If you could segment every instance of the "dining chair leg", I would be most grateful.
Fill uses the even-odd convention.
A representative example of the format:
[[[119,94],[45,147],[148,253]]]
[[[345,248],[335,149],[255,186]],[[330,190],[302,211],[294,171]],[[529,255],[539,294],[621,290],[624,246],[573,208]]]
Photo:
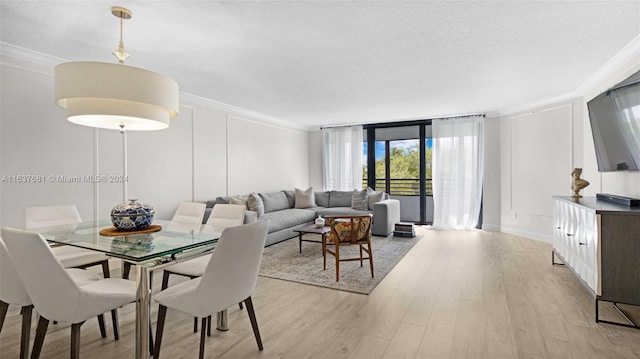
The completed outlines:
[[[212,318],[210,314],[207,318],[207,336],[210,337],[211,335],[211,326]]]
[[[2,332],[3,324],[5,320],[9,305],[9,304],[5,302],[0,300],[0,333]]]
[[[113,309],[112,311],[111,309],[111,315],[113,328],[114,336],[115,340],[119,340],[119,323],[118,318],[117,309]]]
[[[193,322],[194,322],[193,331],[195,333],[199,332],[198,331],[198,318],[196,317],[194,317]]]
[[[21,337],[20,352],[20,359],[27,359],[29,352],[29,346],[30,334],[32,317],[32,313],[33,305],[25,306],[21,307],[22,323]]]
[[[247,308],[247,310],[256,340],[259,350],[263,350],[263,347],[260,335],[256,318],[252,301],[251,297],[249,297],[244,301]]]
[[[160,354],[160,350],[162,339],[167,310],[167,306],[159,305],[158,314],[155,343],[153,355],[154,359],[159,359]]]
[[[111,314],[114,336],[115,340],[119,340],[119,328],[118,324],[117,309],[111,310]],[[103,278],[110,278],[110,270],[108,260],[102,261]],[[102,316],[102,319],[98,318],[99,321],[101,334],[103,338],[106,338],[106,332],[104,329],[104,316]]]
[[[167,271],[163,271],[163,277],[161,286],[161,290],[165,290],[168,286],[169,277],[171,273]]]
[[[106,338],[106,331],[104,318],[104,314],[101,314],[97,316],[101,335],[102,338]]]
[[[34,341],[31,357],[31,359],[39,359],[44,341],[46,334],[49,322],[50,321],[42,316],[40,317],[36,331],[36,335]]]
[[[82,322],[78,323],[72,324],[71,329],[71,353],[70,358],[73,359],[79,359],[80,357],[80,331],[81,325],[85,322]]]
[[[207,317],[203,317],[205,318],[202,318],[201,330],[200,343],[199,355],[199,359],[204,359],[204,355],[205,345],[206,334],[205,332],[207,328]]]
[[[361,245],[359,245],[360,260],[360,264],[362,268],[363,266],[363,246]]]
[[[239,309],[242,310],[243,308],[243,304],[241,301],[239,304]]]
[[[123,265],[122,276],[123,279],[129,279],[129,277],[131,269],[131,263],[124,261]]]
[[[110,278],[110,270],[108,260],[106,260],[102,262],[103,277],[106,278]]]

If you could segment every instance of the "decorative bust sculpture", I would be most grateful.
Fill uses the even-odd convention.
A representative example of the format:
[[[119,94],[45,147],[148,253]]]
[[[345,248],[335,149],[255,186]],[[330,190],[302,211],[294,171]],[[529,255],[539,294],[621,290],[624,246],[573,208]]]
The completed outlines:
[[[574,168],[574,169],[571,173],[571,174],[573,178],[571,187],[574,193],[571,197],[578,198],[583,197],[579,194],[580,190],[588,186],[589,182],[580,178],[580,177],[582,173],[582,168]]]

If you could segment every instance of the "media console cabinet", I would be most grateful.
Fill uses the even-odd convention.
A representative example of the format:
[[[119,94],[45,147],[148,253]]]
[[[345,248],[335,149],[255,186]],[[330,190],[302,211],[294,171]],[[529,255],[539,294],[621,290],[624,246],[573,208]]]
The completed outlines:
[[[554,196],[553,224],[554,228],[552,258],[552,265],[560,264],[555,261],[556,256],[576,275],[595,298],[595,321],[636,328],[640,328],[621,311],[617,304],[640,305],[640,208],[633,208],[598,200],[594,197],[575,198],[567,196]],[[599,318],[598,304],[600,301],[611,302],[630,324],[607,321]]]

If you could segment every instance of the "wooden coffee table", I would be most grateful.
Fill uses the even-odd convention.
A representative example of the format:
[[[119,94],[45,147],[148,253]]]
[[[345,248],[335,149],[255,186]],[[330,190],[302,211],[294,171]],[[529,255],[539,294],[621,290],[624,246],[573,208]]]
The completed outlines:
[[[322,240],[318,241],[318,240],[303,239],[303,235],[308,233],[319,234],[324,238],[326,234],[330,232],[330,227],[326,226],[318,227],[317,228],[315,224],[305,225],[293,230],[298,233],[299,241],[299,251],[301,254],[302,248],[302,241],[309,242],[318,243],[322,244],[323,242]]]

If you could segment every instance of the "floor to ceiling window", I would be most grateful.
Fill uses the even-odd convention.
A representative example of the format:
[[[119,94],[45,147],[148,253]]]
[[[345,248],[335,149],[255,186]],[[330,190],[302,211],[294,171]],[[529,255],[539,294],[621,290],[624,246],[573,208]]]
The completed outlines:
[[[433,206],[431,172],[431,151],[432,147],[430,121],[413,121],[400,123],[369,125],[365,126],[363,149],[363,161],[364,165],[363,186],[367,186],[390,193],[391,197],[399,200],[401,207],[401,220],[424,224],[430,224],[433,220]]]

